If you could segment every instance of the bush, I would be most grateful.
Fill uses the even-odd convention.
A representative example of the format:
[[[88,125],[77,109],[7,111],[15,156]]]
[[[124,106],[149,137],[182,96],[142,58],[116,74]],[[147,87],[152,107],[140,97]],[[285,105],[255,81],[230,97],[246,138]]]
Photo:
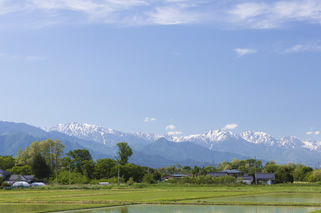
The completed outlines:
[[[146,183],[151,184],[156,183],[155,179],[155,175],[151,173],[148,173],[144,175],[143,178],[143,182]]]
[[[133,176],[132,178],[131,176],[127,182],[128,185],[133,185],[134,183],[134,181]]]
[[[311,182],[316,182],[321,181],[321,170],[314,170],[307,178],[308,181]]]
[[[60,184],[66,185],[69,184],[69,180],[70,182],[70,184],[87,184],[89,182],[87,178],[79,173],[75,172],[70,172],[70,173],[67,171],[63,171],[59,173],[57,178],[57,182]],[[53,179],[49,182],[53,183],[56,183],[56,179]]]
[[[88,183],[94,185],[98,185],[100,181],[95,179],[93,179]]]
[[[0,185],[0,189],[5,189],[7,187],[11,187],[11,185],[5,182],[4,182]]]
[[[118,177],[111,177],[113,178],[104,179],[100,179],[99,182],[108,182],[113,184],[117,184],[118,182]],[[120,177],[119,180],[120,183],[125,183],[125,182],[124,178]]]
[[[226,176],[217,177],[207,176],[203,176],[191,177],[187,176],[180,178],[182,179],[173,178],[167,181],[170,183],[189,184],[199,184],[197,185],[204,184],[228,184],[235,183],[236,181],[236,179],[234,177],[226,175]]]

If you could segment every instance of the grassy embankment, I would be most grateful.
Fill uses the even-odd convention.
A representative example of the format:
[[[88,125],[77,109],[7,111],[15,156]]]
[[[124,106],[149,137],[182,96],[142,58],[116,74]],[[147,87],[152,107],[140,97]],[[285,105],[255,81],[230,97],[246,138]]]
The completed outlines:
[[[269,186],[206,186],[161,184],[151,185],[138,184],[133,186],[116,186],[110,187],[88,186],[52,186],[40,189],[26,189],[0,190],[0,206],[1,212],[10,212],[11,209],[18,209],[22,212],[36,212],[55,211],[99,207],[126,205],[135,204],[179,204],[184,205],[188,204],[199,205],[262,205],[285,206],[316,206],[321,207],[321,185],[305,184],[281,184]],[[314,198],[313,202],[303,202],[299,199],[271,200],[267,199],[259,200],[253,199],[253,196],[263,196],[270,195],[273,193],[280,195],[288,195],[293,197],[293,195],[305,198],[311,196]]]

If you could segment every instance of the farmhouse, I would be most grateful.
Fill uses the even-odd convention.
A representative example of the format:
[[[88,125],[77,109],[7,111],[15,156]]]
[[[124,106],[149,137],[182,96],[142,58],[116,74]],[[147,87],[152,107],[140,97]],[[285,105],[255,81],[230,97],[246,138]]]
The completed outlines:
[[[230,169],[232,170],[225,170],[218,172],[213,172],[207,173],[207,175],[214,176],[214,177],[218,177],[227,175],[232,176],[236,178],[240,177],[241,175],[241,171],[234,169]]]
[[[11,172],[9,172],[5,170],[0,169],[0,177],[2,177],[5,182],[12,185],[14,183],[18,181],[24,181],[30,183],[32,183],[34,180],[34,176],[32,175],[12,175]]]
[[[275,179],[275,174],[273,173],[256,173],[256,175],[255,176],[257,181],[259,182],[259,181],[263,184],[265,184],[270,185],[274,183]]]

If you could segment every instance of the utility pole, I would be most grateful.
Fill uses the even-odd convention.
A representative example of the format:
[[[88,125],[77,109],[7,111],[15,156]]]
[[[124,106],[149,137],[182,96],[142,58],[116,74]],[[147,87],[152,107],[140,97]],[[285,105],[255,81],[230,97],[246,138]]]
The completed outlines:
[[[57,179],[58,179],[57,175],[58,165],[57,156],[57,152],[56,155],[56,185],[57,183]]]
[[[71,162],[70,160],[69,169],[69,186],[71,183]]]
[[[118,186],[120,183],[119,184],[120,175],[120,162],[118,160]]]
[[[255,165],[254,163],[255,171],[255,183],[257,186],[257,182],[256,171],[256,156],[254,156],[255,158]]]
[[[118,164],[118,186],[120,183],[120,159],[119,158],[121,157],[117,156],[114,156],[114,157]]]

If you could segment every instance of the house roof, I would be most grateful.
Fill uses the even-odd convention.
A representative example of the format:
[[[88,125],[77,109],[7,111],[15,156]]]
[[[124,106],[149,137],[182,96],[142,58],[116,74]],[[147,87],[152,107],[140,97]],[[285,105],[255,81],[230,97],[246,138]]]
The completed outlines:
[[[0,169],[0,177],[1,175],[4,179],[12,173],[5,170]]]
[[[218,177],[228,175],[228,173],[226,172],[210,172],[208,173],[207,174],[207,175],[214,176],[214,177]]]
[[[10,177],[6,180],[9,181],[15,181],[13,182],[18,181],[28,181],[32,180],[34,176],[32,175],[10,175]]]
[[[26,178],[22,175],[11,175],[8,179],[8,181],[26,181]]]
[[[275,178],[275,174],[273,173],[256,173],[256,177],[259,181],[259,179],[264,180],[268,180],[269,179],[274,180]]]
[[[173,174],[169,176],[176,177],[184,177],[188,175],[182,174]]]
[[[230,169],[232,170],[224,170],[220,172],[225,172],[229,174],[235,174],[242,173],[240,171],[235,169]]]

